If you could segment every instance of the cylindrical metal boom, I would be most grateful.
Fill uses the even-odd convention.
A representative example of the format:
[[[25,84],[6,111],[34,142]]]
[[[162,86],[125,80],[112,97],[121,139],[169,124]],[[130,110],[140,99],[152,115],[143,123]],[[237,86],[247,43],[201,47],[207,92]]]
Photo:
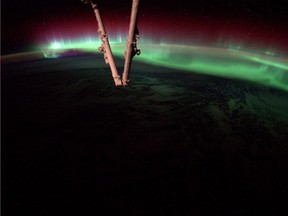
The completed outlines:
[[[104,53],[104,57],[106,64],[109,64],[112,74],[112,76],[114,80],[116,86],[122,85],[122,82],[118,73],[114,60],[110,45],[109,41],[108,36],[105,29],[97,4],[91,2],[92,7],[94,11],[98,25],[98,31],[100,34],[102,43],[100,47],[99,46],[99,51],[103,52]]]
[[[122,81],[123,85],[128,85],[129,80],[129,76],[132,60],[132,59],[136,54],[138,55],[140,54],[140,50],[137,49],[138,30],[137,26],[137,22],[138,10],[139,0],[132,0],[132,5],[131,16],[130,21],[129,32],[127,40],[125,55],[124,72],[123,70]]]

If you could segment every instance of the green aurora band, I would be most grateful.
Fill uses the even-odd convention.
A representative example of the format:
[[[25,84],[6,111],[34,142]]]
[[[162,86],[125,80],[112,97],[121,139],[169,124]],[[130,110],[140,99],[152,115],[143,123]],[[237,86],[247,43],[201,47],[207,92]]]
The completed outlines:
[[[164,43],[155,44],[148,41],[139,44],[141,51],[141,55],[133,60],[169,68],[178,69],[183,71],[218,76],[228,78],[246,80],[255,82],[283,90],[288,91],[288,59],[286,58],[276,57],[266,51],[260,52],[254,52],[241,50],[239,49],[198,46],[184,45],[179,45]],[[90,39],[76,42],[54,42],[47,47],[46,50],[53,51],[69,50],[74,49],[81,50],[87,52],[97,52],[100,41],[94,41]],[[125,43],[120,43],[116,41],[112,41],[111,44],[113,54],[118,57],[124,57]]]
[[[283,90],[288,91],[288,57],[275,56],[271,53],[266,51],[252,51],[242,50],[238,48],[226,48],[184,45],[180,45],[165,43],[153,43],[149,41],[142,41],[137,45],[141,50],[141,55],[134,58],[133,61],[137,61],[169,68],[177,69],[188,72],[217,76],[234,79],[238,79],[250,81]],[[47,46],[42,46],[42,52],[45,58],[56,58],[63,53],[73,50],[84,52],[98,52],[98,46],[102,43],[98,40],[87,39],[76,41],[55,41]],[[113,54],[118,57],[124,57],[125,43],[126,42],[110,41]]]

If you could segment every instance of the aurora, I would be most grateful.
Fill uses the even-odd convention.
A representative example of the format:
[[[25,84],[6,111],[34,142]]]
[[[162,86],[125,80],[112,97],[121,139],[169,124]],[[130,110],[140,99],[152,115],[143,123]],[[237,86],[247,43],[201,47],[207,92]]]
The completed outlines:
[[[153,43],[155,42],[143,39],[138,45],[142,52],[140,57],[134,57],[134,61],[142,62],[153,65],[184,71],[188,73],[197,73],[233,79],[237,79],[250,81],[267,86],[288,91],[288,58],[285,56],[277,55],[266,50],[258,50],[254,51],[241,49],[239,47],[231,45],[227,47],[216,47],[200,45],[182,44],[174,44],[167,42]],[[69,55],[72,53],[89,53],[93,54],[98,53],[98,48],[100,44],[100,40],[89,37],[78,40],[54,40],[48,44],[42,45],[37,48],[32,52],[28,53],[7,55],[2,57],[2,62],[8,62],[21,59],[30,60],[36,58],[58,58],[64,55]],[[111,40],[111,45],[114,56],[124,58],[125,42],[122,42],[121,36]],[[122,67],[122,65],[117,65],[117,67]],[[132,74],[138,71],[132,72]]]
[[[139,47],[142,51],[141,56],[134,58],[134,61],[144,62],[145,63],[175,69],[192,73],[198,73],[234,79],[238,79],[250,81],[288,91],[288,59],[265,50],[259,50],[255,51],[240,49],[239,47],[231,45],[228,47],[212,47],[200,45],[191,45],[175,44],[162,42],[158,43],[147,40],[143,40],[139,43]],[[72,50],[82,52],[97,53],[101,41],[91,38],[86,38],[79,40],[56,40],[46,45],[41,46],[44,58],[58,57]],[[124,58],[123,54],[125,45],[121,37],[111,40],[111,45],[114,56]]]

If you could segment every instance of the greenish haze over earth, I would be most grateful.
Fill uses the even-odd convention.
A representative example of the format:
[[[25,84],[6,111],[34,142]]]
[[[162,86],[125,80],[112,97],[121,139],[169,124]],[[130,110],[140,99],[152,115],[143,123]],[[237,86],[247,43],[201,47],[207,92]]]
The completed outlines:
[[[231,47],[224,48],[206,47],[200,46],[162,44],[144,43],[141,57],[134,59],[138,61],[169,68],[172,68],[184,71],[237,79],[252,81],[268,86],[288,91],[288,59],[280,54],[272,53],[268,51],[246,51],[231,45]],[[70,41],[54,42],[47,46],[43,46],[43,49],[38,54],[38,58],[56,58],[66,54],[71,56],[71,52],[94,52],[98,49],[95,45],[100,44],[100,41],[90,40],[74,42]],[[125,45],[124,43],[118,43],[116,41],[111,43],[114,55],[121,57],[124,55]],[[6,56],[8,60],[13,61],[14,54]]]

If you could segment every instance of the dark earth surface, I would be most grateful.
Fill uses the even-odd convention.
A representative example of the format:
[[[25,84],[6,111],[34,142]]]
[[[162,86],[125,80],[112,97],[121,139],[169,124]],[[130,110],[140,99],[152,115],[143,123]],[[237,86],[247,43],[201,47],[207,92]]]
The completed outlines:
[[[2,65],[2,215],[9,215],[136,215],[286,215],[288,199],[288,110],[288,93],[283,91],[257,85],[253,83],[182,72],[175,70],[133,62],[130,87],[114,87],[109,68],[103,62],[102,57],[96,55],[34,61]],[[117,59],[117,66],[122,63],[122,59]]]

